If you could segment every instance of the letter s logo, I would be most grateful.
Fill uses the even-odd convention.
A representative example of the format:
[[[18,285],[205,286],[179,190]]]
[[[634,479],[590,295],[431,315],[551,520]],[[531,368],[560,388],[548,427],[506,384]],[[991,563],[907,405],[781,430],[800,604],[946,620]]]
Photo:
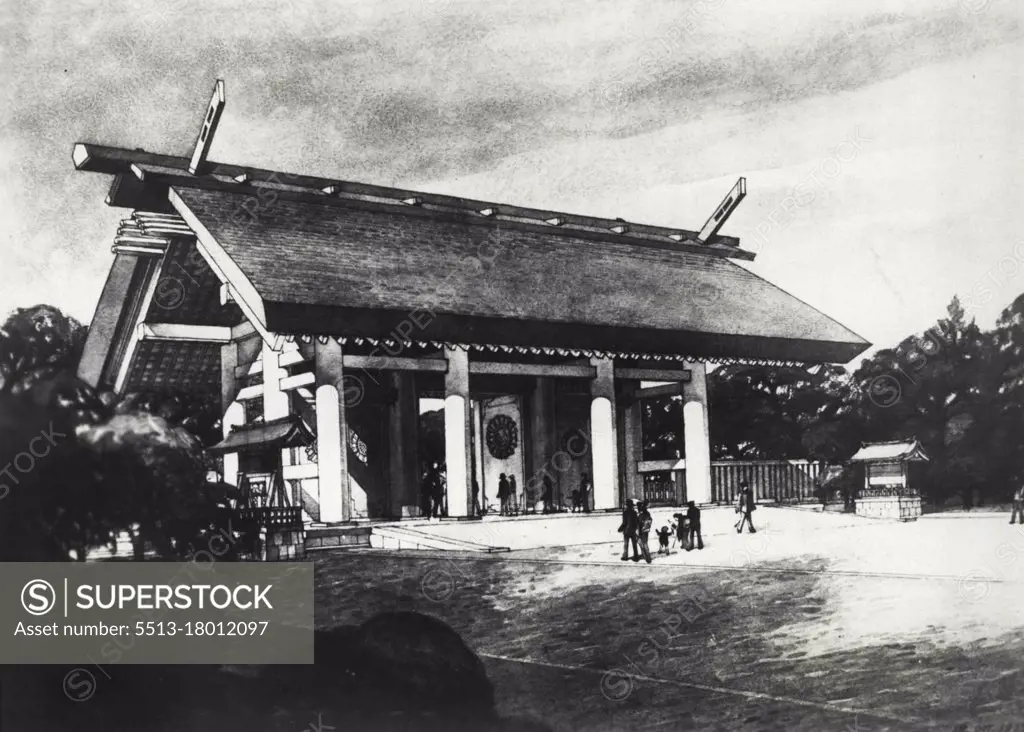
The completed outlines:
[[[27,583],[23,588],[21,595],[21,602],[25,611],[34,616],[43,616],[52,610],[56,603],[56,592],[50,583],[41,579],[34,579]]]

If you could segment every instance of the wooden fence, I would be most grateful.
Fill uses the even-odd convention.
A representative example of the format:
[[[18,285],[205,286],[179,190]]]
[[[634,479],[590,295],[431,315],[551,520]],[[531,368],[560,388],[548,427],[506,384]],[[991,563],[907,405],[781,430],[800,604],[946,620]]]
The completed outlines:
[[[711,463],[712,503],[730,504],[737,500],[741,482],[746,480],[754,492],[756,501],[797,502],[809,502],[818,500],[815,483],[817,479],[826,480],[827,464],[802,460],[782,460],[778,461],[718,461]]]
[[[240,508],[236,510],[236,516],[243,525],[252,525],[265,527],[272,530],[285,530],[303,526],[301,507],[293,506],[254,507]]]

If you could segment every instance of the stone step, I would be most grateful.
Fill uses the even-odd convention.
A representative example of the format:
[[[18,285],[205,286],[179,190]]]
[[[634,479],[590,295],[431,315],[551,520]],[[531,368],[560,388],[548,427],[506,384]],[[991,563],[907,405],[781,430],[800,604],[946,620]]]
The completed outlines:
[[[371,547],[370,535],[372,530],[371,526],[325,526],[323,527],[309,527],[306,532],[305,547],[307,552],[320,550],[353,548],[360,547]]]
[[[383,549],[410,549],[414,550],[423,549],[491,553],[501,553],[510,551],[510,547],[484,544],[456,538],[436,535],[427,531],[405,527],[387,526],[374,526],[370,539],[371,547]]]

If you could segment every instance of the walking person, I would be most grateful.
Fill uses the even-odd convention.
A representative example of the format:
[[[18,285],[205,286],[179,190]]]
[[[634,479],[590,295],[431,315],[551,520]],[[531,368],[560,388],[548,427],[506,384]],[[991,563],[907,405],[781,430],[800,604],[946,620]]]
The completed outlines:
[[[501,473],[499,477],[498,495],[500,503],[500,515],[509,515],[509,493],[510,487],[508,479],[505,473]]]
[[[1017,523],[1017,517],[1020,516],[1020,523],[1024,526],[1024,483],[1022,483],[1015,492],[1013,498],[1012,508],[1010,524],[1014,524]]]
[[[737,533],[742,533],[744,525],[749,525],[749,533],[757,533],[753,525],[751,513],[756,509],[753,493],[746,481],[742,481],[736,512],[741,514],[741,518],[736,527]]]
[[[701,551],[704,547],[701,531],[701,510],[696,505],[694,501],[689,501],[686,515],[688,527],[688,540],[686,546],[688,552],[694,548],[694,541],[696,538],[696,548]]]
[[[649,564],[653,561],[649,549],[649,535],[653,524],[653,520],[648,508],[647,501],[639,503],[638,521],[639,547],[644,559]]]
[[[632,561],[639,561],[639,554],[638,550],[637,537],[639,525],[637,513],[635,509],[633,499],[628,499],[623,514],[622,523],[618,529],[619,533],[623,533],[623,552],[621,560],[625,561],[629,559],[629,546],[631,542],[633,553]]]

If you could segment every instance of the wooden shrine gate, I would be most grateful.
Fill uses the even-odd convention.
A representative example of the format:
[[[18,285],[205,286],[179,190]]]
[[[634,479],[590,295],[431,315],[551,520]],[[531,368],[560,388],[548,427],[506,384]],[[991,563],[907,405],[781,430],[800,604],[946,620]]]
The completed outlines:
[[[642,499],[652,506],[679,506],[684,504],[686,500],[685,485],[685,470],[677,471],[664,471],[645,473],[642,480],[643,492]]]

